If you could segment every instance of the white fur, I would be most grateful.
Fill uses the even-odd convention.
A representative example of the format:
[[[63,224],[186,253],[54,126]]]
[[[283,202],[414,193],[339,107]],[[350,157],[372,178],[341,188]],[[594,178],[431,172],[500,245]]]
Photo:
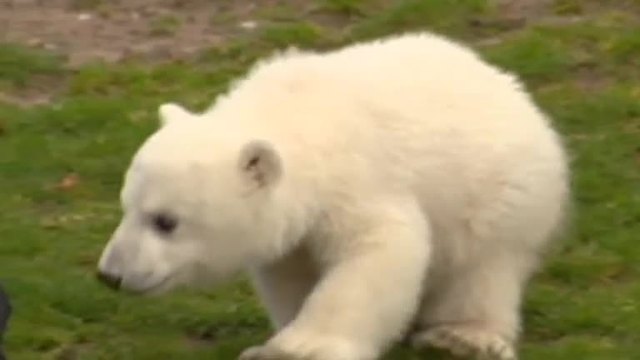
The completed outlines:
[[[518,313],[523,289],[534,269],[542,251],[561,222],[568,194],[568,171],[560,139],[514,77],[486,64],[470,50],[431,34],[411,34],[355,45],[325,54],[291,51],[264,60],[203,114],[192,114],[171,104],[161,109],[164,126],[145,143],[134,159],[123,188],[124,219],[103,254],[99,270],[122,277],[122,287],[140,292],[160,292],[199,280],[225,276],[247,267],[278,332],[266,345],[250,349],[240,358],[260,360],[276,358],[327,360],[373,360],[415,325],[414,345],[445,347],[454,352],[512,360],[520,324]],[[263,162],[256,177],[237,164],[254,141],[269,145],[268,162]],[[175,233],[163,237],[151,228],[148,219],[161,210],[173,213],[180,221]]]

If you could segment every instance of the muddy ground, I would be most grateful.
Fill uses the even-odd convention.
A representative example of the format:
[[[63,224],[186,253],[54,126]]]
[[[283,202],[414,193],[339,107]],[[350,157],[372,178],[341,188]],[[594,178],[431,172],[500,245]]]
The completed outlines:
[[[218,45],[229,39],[257,29],[265,25],[265,14],[273,14],[284,10],[325,26],[344,26],[342,19],[317,16],[317,9],[304,0],[260,0],[256,1],[212,0],[0,0],[0,43],[15,43],[42,48],[65,55],[72,67],[96,60],[115,62],[132,57],[140,57],[153,60],[190,57],[202,49]],[[517,19],[540,15],[549,0],[497,0],[508,15]]]

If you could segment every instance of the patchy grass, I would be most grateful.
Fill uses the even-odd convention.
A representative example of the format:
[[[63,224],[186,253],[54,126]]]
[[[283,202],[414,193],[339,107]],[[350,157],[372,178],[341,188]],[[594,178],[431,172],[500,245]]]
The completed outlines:
[[[262,40],[277,48],[284,48],[290,46],[294,46],[308,48],[312,47],[322,41],[323,37],[319,28],[304,22],[294,22],[296,23],[275,25],[266,28],[262,36]]]
[[[0,89],[10,87],[24,87],[33,79],[44,76],[63,73],[62,59],[58,56],[46,52],[25,47],[15,44],[2,44],[0,47]]]
[[[207,51],[191,61],[152,65],[136,62],[113,65],[87,65],[73,72],[65,69],[59,57],[15,45],[0,45],[0,89],[15,98],[23,95],[22,88],[41,87],[43,78],[66,80],[55,103],[24,107],[2,97],[0,103],[0,278],[14,300],[15,312],[6,341],[10,359],[233,359],[244,347],[264,340],[270,334],[266,318],[243,278],[221,289],[202,293],[184,292],[153,300],[113,294],[95,282],[93,273],[100,250],[119,219],[118,195],[122,174],[134,150],[156,126],[156,105],[171,98],[200,110],[260,56],[289,45],[328,49],[351,41],[416,29],[433,29],[477,44],[487,59],[523,76],[525,82],[562,132],[571,153],[574,172],[575,211],[573,227],[527,292],[522,358],[526,360],[603,359],[640,359],[640,247],[636,245],[640,227],[640,36],[637,12],[590,2],[557,0],[550,11],[553,17],[515,26],[499,26],[506,16],[483,0],[435,1],[317,1],[317,9],[348,16],[350,22],[343,30],[322,26],[294,12],[269,13],[268,26]],[[400,345],[386,357],[393,360],[421,359],[427,357]],[[447,358],[436,354],[428,358]]]
[[[355,38],[364,39],[373,38],[394,33],[400,30],[411,29],[430,30],[445,33],[457,37],[468,34],[472,20],[486,14],[489,8],[486,1],[480,0],[461,0],[453,1],[439,0],[433,1],[407,0],[405,1],[392,2],[393,6],[369,16],[356,25],[352,33]]]
[[[181,19],[175,16],[171,15],[165,15],[156,18],[149,23],[150,28],[149,30],[151,35],[156,36],[170,36],[176,33],[179,29],[182,24]]]
[[[560,79],[565,76],[570,69],[573,61],[571,52],[564,49],[558,41],[541,31],[530,30],[518,35],[517,39],[492,47],[486,51],[488,60],[500,65],[504,68],[510,71],[516,72],[530,82],[543,83]]]
[[[320,2],[320,8],[326,11],[334,12],[334,13],[349,17],[356,17],[364,15],[367,4],[367,0],[326,0]]]

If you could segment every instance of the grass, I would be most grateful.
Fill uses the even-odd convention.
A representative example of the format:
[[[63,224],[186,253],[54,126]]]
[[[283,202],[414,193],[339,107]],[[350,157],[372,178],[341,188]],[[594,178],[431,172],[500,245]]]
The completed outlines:
[[[13,87],[24,87],[30,78],[45,76],[63,72],[62,65],[62,59],[58,56],[53,55],[48,53],[27,48],[14,44],[4,44],[0,48],[0,88]]]
[[[269,334],[268,321],[243,278],[220,289],[201,293],[184,292],[153,300],[113,294],[97,284],[92,275],[100,250],[119,219],[118,193],[122,174],[136,146],[156,127],[156,106],[163,101],[176,100],[201,110],[255,59],[278,47],[292,45],[328,49],[351,41],[415,29],[432,29],[475,43],[488,60],[521,74],[541,106],[552,116],[570,151],[574,173],[575,212],[573,226],[530,287],[524,304],[525,326],[521,355],[524,360],[591,360],[640,358],[640,248],[637,243],[640,226],[640,35],[636,12],[604,5],[588,6],[591,2],[558,0],[552,8],[556,16],[586,15],[579,21],[535,21],[517,28],[478,28],[476,19],[499,23],[504,15],[481,0],[401,1],[389,5],[378,1],[318,1],[318,7],[349,14],[350,23],[341,33],[302,17],[280,21],[253,35],[234,39],[188,63],[89,65],[71,73],[58,57],[9,44],[0,45],[0,89],[4,93],[18,96],[33,88],[44,92],[43,78],[65,79],[53,103],[31,106],[0,100],[0,279],[12,296],[15,311],[5,343],[11,359],[232,359],[245,347],[264,340]],[[426,357],[400,346],[385,358],[395,360],[421,359]]]

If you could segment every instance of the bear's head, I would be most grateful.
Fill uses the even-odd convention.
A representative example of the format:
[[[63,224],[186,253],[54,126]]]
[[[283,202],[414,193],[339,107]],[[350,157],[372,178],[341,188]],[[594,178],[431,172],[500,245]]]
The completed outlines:
[[[164,104],[159,111],[162,126],[146,140],[134,157],[126,173],[121,194],[123,217],[102,253],[98,266],[98,278],[109,286],[138,293],[162,293],[182,285],[198,285],[204,280],[220,280],[277,252],[282,239],[285,225],[277,200],[283,169],[281,157],[271,144],[265,140],[248,139],[238,131],[223,129],[211,118],[189,112],[176,104]]]

